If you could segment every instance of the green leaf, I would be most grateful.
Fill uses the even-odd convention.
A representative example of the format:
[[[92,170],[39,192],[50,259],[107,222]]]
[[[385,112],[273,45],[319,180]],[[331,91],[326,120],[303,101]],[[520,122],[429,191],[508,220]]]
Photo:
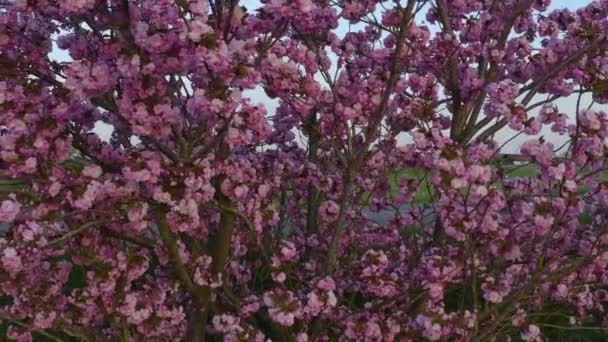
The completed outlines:
[[[579,223],[586,225],[590,225],[593,223],[593,219],[589,212],[584,212],[578,216]]]

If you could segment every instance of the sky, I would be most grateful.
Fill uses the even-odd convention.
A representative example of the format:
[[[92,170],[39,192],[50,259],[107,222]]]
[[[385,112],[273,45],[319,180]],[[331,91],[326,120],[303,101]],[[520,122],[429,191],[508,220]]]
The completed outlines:
[[[552,0],[548,11],[557,9],[566,8],[574,10],[589,4],[593,0]],[[248,92],[254,102],[262,102],[271,113],[277,108],[278,103],[267,98],[261,88]],[[560,99],[555,102],[559,108],[561,112],[570,115],[576,111],[576,96]],[[555,135],[549,128],[545,128],[538,136],[543,136],[547,141],[551,141],[556,147],[563,145],[567,141],[567,137]],[[517,152],[522,143],[535,137],[521,135],[505,145],[503,150],[507,153],[512,153]],[[496,139],[500,142],[506,142],[516,133],[507,127],[496,134]],[[260,0],[242,0],[241,3],[250,10],[260,7]],[[410,140],[408,136],[400,135],[401,139],[400,143],[408,143]],[[590,97],[584,95],[582,103],[589,103]],[[337,29],[343,34],[349,29],[346,27],[342,27]]]
[[[574,10],[594,2],[590,0],[552,0],[549,10],[568,8]],[[571,116],[576,112],[576,105],[577,99],[575,95],[570,97],[560,99],[555,102],[561,112]],[[567,137],[557,135],[553,133],[546,127],[539,135],[541,135],[548,141],[552,142],[555,147],[558,147],[567,142]],[[508,153],[517,152],[522,143],[532,138],[528,136],[522,135],[506,145],[504,150]],[[515,132],[507,128],[499,132],[496,138],[500,141],[507,141]],[[590,96],[583,96],[583,104],[590,104]],[[599,109],[600,106],[596,105],[591,109]],[[605,110],[607,108],[601,108]]]
[[[587,4],[593,1],[589,0],[552,0],[550,9],[566,8],[577,8]],[[246,7],[250,9],[255,8],[260,6],[260,0],[241,0],[241,3]]]
[[[272,116],[278,105],[278,101],[269,99],[261,88],[244,92],[244,96],[249,96],[253,102],[263,104],[267,109],[270,117]],[[551,0],[550,10],[564,8],[576,9],[593,2],[590,0]],[[561,112],[570,115],[575,112],[576,104],[576,99],[574,96],[570,98],[561,99],[556,102]],[[522,135],[506,144],[504,150],[509,153],[516,152],[521,144],[525,141],[534,137]],[[567,139],[566,137],[554,135],[548,128],[543,130],[540,134],[556,146],[562,145]],[[98,122],[94,130],[103,140],[108,140],[112,131],[112,127]],[[499,132],[496,137],[499,142],[506,141],[513,136],[514,132],[507,128]],[[259,0],[241,0],[241,4],[246,7],[251,11],[259,7],[261,4]],[[70,59],[64,51],[57,51],[53,53],[53,57],[58,60],[66,61]],[[349,29],[347,25],[338,28],[338,34],[345,34]],[[410,139],[406,136],[400,139],[400,143],[407,143]]]

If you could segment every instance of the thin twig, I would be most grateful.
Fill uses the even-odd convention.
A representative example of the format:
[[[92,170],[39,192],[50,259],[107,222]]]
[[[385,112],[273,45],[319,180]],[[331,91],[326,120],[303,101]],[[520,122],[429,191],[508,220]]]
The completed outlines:
[[[65,234],[59,237],[52,240],[48,243],[48,246],[54,246],[63,242],[99,224],[105,224],[111,221],[107,220],[95,220],[97,221],[92,221],[84,224],[76,229],[72,230]]]

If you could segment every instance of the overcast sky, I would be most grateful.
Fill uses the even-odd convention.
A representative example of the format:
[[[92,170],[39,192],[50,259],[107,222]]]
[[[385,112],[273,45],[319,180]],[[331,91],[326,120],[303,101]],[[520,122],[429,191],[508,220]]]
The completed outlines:
[[[592,2],[591,0],[552,0],[549,10],[564,8],[575,10]],[[274,111],[278,103],[267,98],[262,90],[257,89],[248,93],[254,101],[258,100],[264,104],[270,112]],[[571,96],[573,97],[561,99],[556,102],[561,112],[565,113],[571,117],[575,111],[576,107],[576,96]],[[562,145],[566,142],[568,138],[564,136],[559,136],[553,133],[548,128],[543,130],[540,134],[548,140],[553,142],[556,147]],[[532,138],[529,136],[521,135],[513,140],[505,146],[505,152],[517,152],[522,143]],[[514,132],[507,127],[498,133],[496,137],[500,141],[507,141],[513,136]],[[241,3],[250,10],[260,7],[260,0],[242,0]],[[344,33],[348,31],[348,26],[344,25],[338,29],[340,33]],[[583,103],[590,104],[590,96],[584,96]],[[411,139],[405,138],[401,142],[406,143]],[[593,109],[600,109],[597,105]],[[421,17],[420,21],[424,20]]]
[[[277,107],[278,102],[269,99],[261,89],[257,89],[252,91],[248,91],[246,95],[251,97],[254,102],[258,102],[264,104],[271,116]],[[552,0],[550,9],[567,8],[576,9],[592,2],[591,0]],[[576,107],[576,97],[562,99],[556,102],[559,107],[561,112],[565,113],[572,117]],[[547,139],[551,141],[557,146],[561,145],[566,141],[566,137],[561,137],[551,133],[547,128],[540,133]],[[99,123],[94,131],[104,140],[109,139],[112,130],[110,126]],[[513,152],[517,150],[520,145],[531,137],[522,135],[507,145],[506,152]],[[260,6],[260,0],[241,0],[241,4],[248,8],[250,12]],[[514,135],[508,128],[501,131],[497,136],[498,140],[505,141]],[[62,51],[57,51],[52,54],[54,58],[65,61],[69,60],[68,55]],[[339,34],[345,34],[349,29],[348,24],[338,28]],[[405,138],[400,142],[405,143],[410,139]],[[587,98],[587,104],[590,98]],[[597,105],[595,108],[599,109]]]

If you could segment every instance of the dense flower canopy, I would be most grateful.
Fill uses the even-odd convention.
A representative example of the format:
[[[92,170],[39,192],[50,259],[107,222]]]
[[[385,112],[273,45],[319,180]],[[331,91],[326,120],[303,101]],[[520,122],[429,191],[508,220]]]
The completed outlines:
[[[37,336],[61,340],[171,341],[175,340],[278,341],[478,341],[513,338],[539,342],[559,328],[608,329],[608,180],[605,175],[608,152],[608,114],[599,109],[608,101],[608,0],[594,0],[577,10],[547,10],[551,0],[264,0],[255,8],[234,0],[0,0],[0,222],[9,226],[0,237],[0,319],[12,339],[28,341]],[[496,160],[505,145],[495,137],[504,127],[514,131],[513,137],[529,136],[520,148],[532,172],[514,177],[515,169]],[[569,142],[561,146],[537,135],[547,130]],[[564,110],[559,104],[564,97],[576,102],[575,110]],[[108,140],[98,136],[100,123],[112,132]]]

